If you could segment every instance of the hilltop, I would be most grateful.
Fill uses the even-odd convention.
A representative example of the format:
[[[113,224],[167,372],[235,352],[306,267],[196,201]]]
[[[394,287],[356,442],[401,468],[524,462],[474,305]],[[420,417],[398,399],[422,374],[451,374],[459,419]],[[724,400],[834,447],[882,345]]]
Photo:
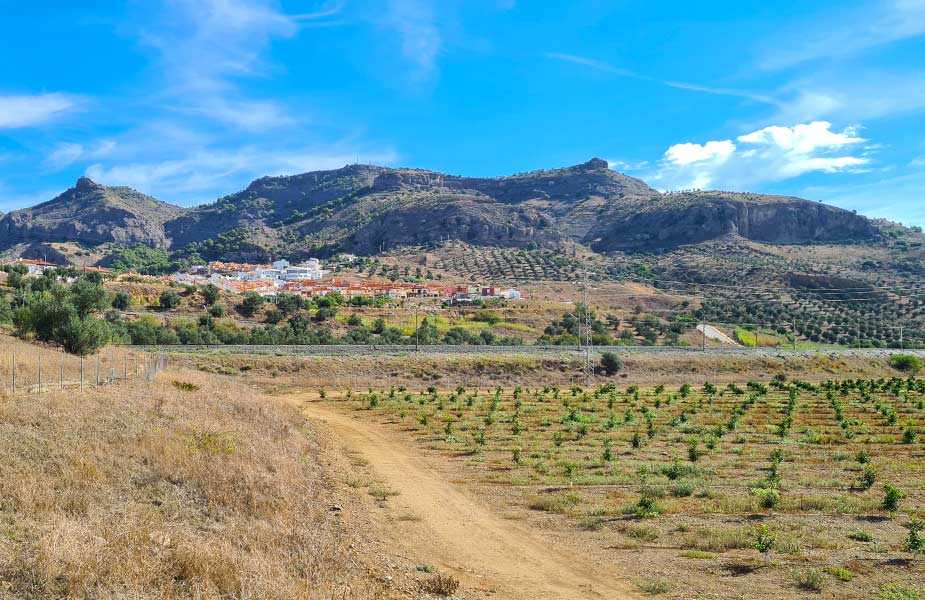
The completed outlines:
[[[245,189],[201,206],[184,209],[128,188],[101,186],[85,178],[56,198],[33,208],[15,211],[0,219],[0,249],[22,253],[37,244],[76,242],[85,247],[142,245],[210,258],[266,259],[272,256],[326,254],[342,250],[371,255],[394,247],[457,241],[483,247],[554,248],[574,241],[597,252],[662,250],[731,237],[773,244],[850,243],[879,240],[884,234],[884,225],[846,210],[798,198],[741,193],[695,191],[668,194],[658,192],[643,181],[609,169],[607,162],[596,158],[578,165],[493,178],[473,178],[423,170],[354,164],[340,169],[257,179]]]

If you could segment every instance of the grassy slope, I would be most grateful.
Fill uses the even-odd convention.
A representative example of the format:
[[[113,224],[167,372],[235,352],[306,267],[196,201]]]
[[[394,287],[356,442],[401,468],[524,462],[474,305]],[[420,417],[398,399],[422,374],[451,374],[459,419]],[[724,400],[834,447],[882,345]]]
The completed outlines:
[[[364,573],[355,572],[347,549],[351,541],[330,509],[332,489],[304,420],[295,411],[226,379],[217,385],[216,376],[170,368],[149,385],[128,383],[75,394],[73,390],[12,398],[0,395],[0,599],[65,597],[82,598],[308,598],[340,596],[349,584],[355,598],[375,597]],[[193,384],[197,389],[182,391],[173,384],[174,379]]]

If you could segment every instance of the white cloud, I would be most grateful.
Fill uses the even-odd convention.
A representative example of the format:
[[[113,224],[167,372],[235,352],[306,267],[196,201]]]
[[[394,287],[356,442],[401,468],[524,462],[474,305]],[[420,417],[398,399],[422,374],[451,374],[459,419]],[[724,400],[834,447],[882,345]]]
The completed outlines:
[[[0,95],[0,129],[21,128],[42,125],[59,117],[64,113],[75,109],[80,103],[80,98],[60,93],[47,93],[35,95]]]
[[[791,126],[771,126],[737,137],[738,145],[730,140],[678,144],[670,147],[656,170],[647,177],[653,184],[664,189],[680,189],[717,187],[746,190],[763,183],[790,179],[811,172],[832,173],[853,170],[868,164],[870,160],[863,152],[867,150],[866,140],[857,136],[855,127],[848,127],[840,131],[832,131],[830,123],[821,121]],[[861,156],[848,151],[853,148],[862,150]]]
[[[665,156],[667,160],[676,165],[687,165],[707,161],[714,162],[718,164],[724,163],[737,148],[729,139],[722,141],[710,141],[703,145],[694,143],[684,143],[673,145],[666,151]]]

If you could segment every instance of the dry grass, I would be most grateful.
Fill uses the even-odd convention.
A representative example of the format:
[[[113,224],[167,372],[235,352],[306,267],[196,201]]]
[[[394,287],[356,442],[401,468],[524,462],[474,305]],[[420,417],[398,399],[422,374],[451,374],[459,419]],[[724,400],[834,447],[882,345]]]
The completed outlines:
[[[62,391],[11,397],[0,393],[0,599],[77,598],[358,598],[377,597],[378,591],[347,553],[350,541],[329,509],[330,489],[302,420],[295,412],[242,386],[200,373],[178,370],[162,374],[150,385],[127,383],[84,392]],[[199,387],[179,390],[171,384],[175,378]]]

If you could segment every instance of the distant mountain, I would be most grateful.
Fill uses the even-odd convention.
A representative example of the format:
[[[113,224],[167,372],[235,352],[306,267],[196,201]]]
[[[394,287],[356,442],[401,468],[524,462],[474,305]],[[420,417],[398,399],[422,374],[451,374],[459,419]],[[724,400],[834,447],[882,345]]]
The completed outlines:
[[[599,252],[667,249],[732,236],[774,244],[834,243],[873,240],[883,235],[877,223],[851,212],[798,198],[726,192],[659,193],[644,182],[609,169],[607,162],[596,158],[577,166],[492,178],[470,178],[416,169],[353,165],[334,170],[257,179],[244,190],[199,207],[183,209],[124,187],[104,187],[84,178],[59,197],[33,208],[13,212],[0,219],[0,250],[22,243],[75,241],[85,245],[142,244],[211,257],[263,259],[284,254],[296,256],[345,250],[368,255],[384,248],[456,240],[479,246],[516,247],[553,247],[567,240],[583,243]]]
[[[52,200],[30,208],[11,212],[0,218],[0,250],[18,245],[52,242],[76,242],[91,246],[111,243],[132,245],[141,244],[157,247],[166,247],[171,244],[164,234],[164,223],[178,217],[185,209],[161,201],[126,187],[110,187],[99,185],[85,177],[80,177],[74,186]]]

